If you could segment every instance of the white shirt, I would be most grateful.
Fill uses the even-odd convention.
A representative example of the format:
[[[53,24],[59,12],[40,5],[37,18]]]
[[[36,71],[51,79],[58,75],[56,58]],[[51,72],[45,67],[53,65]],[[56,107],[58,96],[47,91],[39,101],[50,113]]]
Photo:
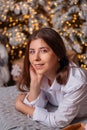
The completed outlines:
[[[48,81],[45,77],[44,79],[41,86],[41,92],[38,98],[30,103],[27,99],[28,93],[24,100],[24,103],[28,105],[33,106],[35,107],[35,111],[34,111],[32,119],[36,121],[42,122],[41,123],[51,127],[57,127],[61,128],[64,127],[70,123],[76,117],[80,117],[87,116],[87,76],[86,78],[87,71],[77,67],[71,67],[70,69],[68,81],[66,85],[59,85],[61,84],[57,83],[56,78],[54,81],[51,87],[49,86]],[[48,101],[55,106],[58,106],[57,110],[56,110],[53,112],[49,112],[45,107],[47,103],[47,101]],[[73,63],[70,63],[70,66],[77,66]]]

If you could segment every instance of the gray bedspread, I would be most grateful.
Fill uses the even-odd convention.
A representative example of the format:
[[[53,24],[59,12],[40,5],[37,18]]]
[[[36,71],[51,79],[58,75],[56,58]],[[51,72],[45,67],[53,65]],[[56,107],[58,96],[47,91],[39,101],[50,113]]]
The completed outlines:
[[[32,121],[31,119],[27,118],[27,116],[19,112],[15,109],[15,101],[16,97],[19,92],[17,91],[16,86],[12,86],[10,87],[0,87],[0,130],[54,130],[54,128],[50,128],[43,125],[38,122]],[[87,120],[87,119],[83,118],[85,119],[76,119],[71,123],[81,122],[85,122],[86,124]],[[55,130],[60,130],[59,128],[55,128]],[[52,108],[48,106],[48,110],[50,108]]]

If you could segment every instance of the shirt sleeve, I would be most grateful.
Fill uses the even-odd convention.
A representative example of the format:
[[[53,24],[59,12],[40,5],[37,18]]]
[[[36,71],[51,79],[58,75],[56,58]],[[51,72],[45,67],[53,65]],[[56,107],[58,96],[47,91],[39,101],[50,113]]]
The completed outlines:
[[[67,92],[69,93],[65,94],[65,96],[63,100],[59,105],[58,109],[54,112],[48,112],[46,109],[42,108],[36,106],[35,109],[34,113],[33,114],[33,120],[40,121],[41,123],[51,127],[57,127],[62,128],[66,126],[71,123],[71,122],[77,115],[80,108],[82,102],[86,99],[87,99],[87,89],[86,85],[81,86],[79,89],[78,89],[74,91],[74,90],[71,92]]]
[[[34,106],[45,107],[47,103],[47,100],[45,95],[43,91],[41,91],[40,95],[33,101],[29,102],[28,98],[27,98],[29,95],[29,93],[25,96],[24,101],[24,103],[30,106]]]

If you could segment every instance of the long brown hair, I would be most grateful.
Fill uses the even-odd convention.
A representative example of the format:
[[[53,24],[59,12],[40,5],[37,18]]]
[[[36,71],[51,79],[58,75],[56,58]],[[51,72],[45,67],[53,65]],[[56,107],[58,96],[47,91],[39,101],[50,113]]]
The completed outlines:
[[[28,43],[26,47],[25,56],[24,63],[23,72],[22,79],[20,81],[18,86],[19,90],[23,91],[27,88],[28,90],[30,86],[30,74],[29,69],[30,65],[29,56],[29,48],[31,41],[32,41],[39,38],[43,39],[51,48],[60,60],[58,64],[60,64],[60,67],[57,72],[58,74],[57,78],[57,82],[61,84],[66,84],[67,80],[67,76],[68,78],[67,74],[69,70],[69,60],[67,56],[66,49],[63,41],[59,34],[53,29],[49,28],[41,28],[41,29],[36,31],[30,36],[29,37]]]

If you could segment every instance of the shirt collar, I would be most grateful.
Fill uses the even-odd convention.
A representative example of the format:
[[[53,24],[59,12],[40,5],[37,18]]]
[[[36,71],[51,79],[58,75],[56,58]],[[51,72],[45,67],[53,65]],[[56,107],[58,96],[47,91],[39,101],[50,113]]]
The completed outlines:
[[[44,78],[41,85],[41,89],[45,91],[54,90],[54,91],[59,90],[61,89],[61,85],[58,83],[57,82],[56,77],[55,79],[51,86],[48,84],[48,80],[45,76]]]

